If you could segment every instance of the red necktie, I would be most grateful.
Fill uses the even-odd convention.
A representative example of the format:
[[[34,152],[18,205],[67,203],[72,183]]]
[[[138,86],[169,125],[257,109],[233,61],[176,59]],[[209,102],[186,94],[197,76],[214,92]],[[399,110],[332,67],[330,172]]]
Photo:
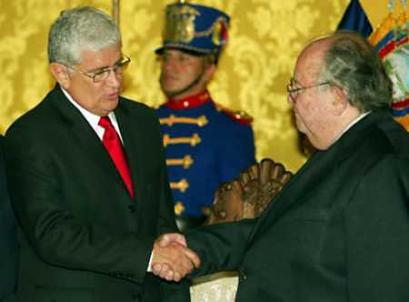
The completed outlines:
[[[123,149],[121,140],[119,136],[108,117],[100,117],[99,125],[105,129],[102,142],[108,152],[126,187],[131,197],[134,198],[134,193],[131,176],[129,168],[125,154]]]

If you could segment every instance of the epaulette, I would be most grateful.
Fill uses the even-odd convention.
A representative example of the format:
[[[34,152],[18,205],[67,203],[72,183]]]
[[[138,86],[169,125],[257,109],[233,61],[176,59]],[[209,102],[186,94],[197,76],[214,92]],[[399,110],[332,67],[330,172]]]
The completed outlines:
[[[251,116],[247,113],[246,112],[241,110],[236,110],[238,111],[231,110],[219,104],[215,103],[217,111],[222,112],[225,114],[234,121],[235,121],[243,125],[251,125],[251,124],[253,120],[252,116]]]

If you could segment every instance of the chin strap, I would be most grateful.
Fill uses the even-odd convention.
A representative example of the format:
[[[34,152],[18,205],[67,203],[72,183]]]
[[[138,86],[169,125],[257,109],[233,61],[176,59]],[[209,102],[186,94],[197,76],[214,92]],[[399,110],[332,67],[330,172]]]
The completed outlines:
[[[167,93],[167,95],[165,95],[169,98],[174,98],[188,91],[200,82],[205,72],[206,71],[202,71],[193,81],[184,88],[183,88],[180,90],[175,92]]]

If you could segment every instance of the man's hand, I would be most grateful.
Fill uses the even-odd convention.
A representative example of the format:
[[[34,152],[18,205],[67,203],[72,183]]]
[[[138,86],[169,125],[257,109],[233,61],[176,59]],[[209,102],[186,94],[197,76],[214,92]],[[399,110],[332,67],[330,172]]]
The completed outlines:
[[[152,272],[158,276],[169,281],[179,281],[194,269],[200,267],[200,259],[194,252],[187,248],[185,239],[183,235],[175,233],[171,233],[169,234],[164,234],[157,239],[154,244],[152,260]]]

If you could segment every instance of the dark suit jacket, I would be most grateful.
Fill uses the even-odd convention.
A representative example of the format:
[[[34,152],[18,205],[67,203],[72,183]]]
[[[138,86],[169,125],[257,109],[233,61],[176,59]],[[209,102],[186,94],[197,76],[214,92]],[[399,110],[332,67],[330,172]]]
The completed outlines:
[[[17,275],[17,259],[18,255],[17,234],[16,226],[13,212],[11,206],[6,185],[6,181],[5,168],[3,158],[3,136],[0,136],[0,302],[8,302],[15,301],[15,295]]]
[[[220,270],[239,270],[239,283],[236,301],[325,302],[400,302],[409,301],[409,140],[408,135],[387,113],[376,112],[370,114],[351,128],[334,144],[326,151],[316,153],[303,167],[288,184],[277,198],[258,219],[213,226],[207,229],[192,231],[188,236],[188,245],[198,251],[202,260],[202,273]]]
[[[146,272],[154,240],[161,232],[176,231],[171,195],[168,183],[159,127],[155,112],[144,105],[121,98],[115,113],[119,124],[135,188],[135,197],[132,201],[114,165],[99,138],[80,113],[65,97],[59,87],[55,87],[37,107],[24,115],[11,126],[6,135],[7,159],[10,195],[24,235],[21,250],[21,265],[18,294],[21,301],[39,302],[50,301],[99,301],[136,301],[143,294],[146,301],[157,301],[160,291],[158,286],[159,280]]]

